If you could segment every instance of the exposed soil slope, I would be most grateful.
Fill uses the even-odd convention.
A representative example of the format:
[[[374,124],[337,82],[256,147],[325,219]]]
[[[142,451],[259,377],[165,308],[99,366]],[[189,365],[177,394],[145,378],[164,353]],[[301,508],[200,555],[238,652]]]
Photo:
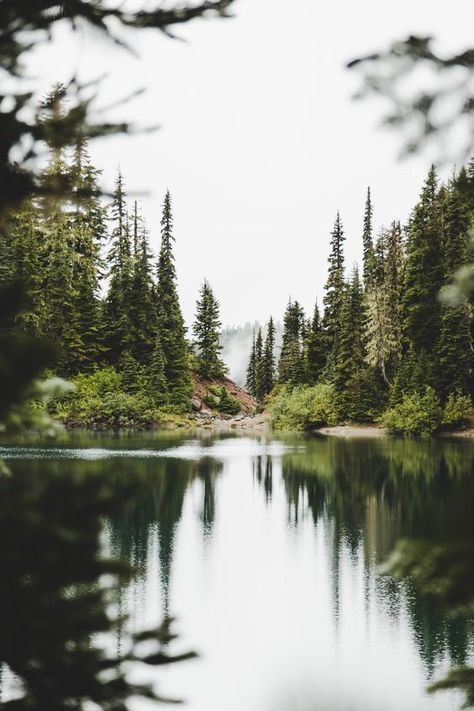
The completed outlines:
[[[211,413],[203,401],[206,394],[209,388],[215,386],[220,387],[224,386],[232,396],[234,396],[240,403],[243,414],[250,414],[255,412],[257,405],[255,398],[242,388],[228,378],[205,379],[196,373],[192,373],[193,389],[192,407],[194,412]]]

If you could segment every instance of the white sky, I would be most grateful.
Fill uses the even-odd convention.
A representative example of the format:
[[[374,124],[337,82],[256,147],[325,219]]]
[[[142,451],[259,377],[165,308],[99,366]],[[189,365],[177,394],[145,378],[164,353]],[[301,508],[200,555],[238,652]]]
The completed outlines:
[[[362,216],[367,185],[372,187],[376,225],[407,218],[429,165],[427,155],[400,162],[396,158],[402,142],[395,135],[377,128],[384,106],[371,101],[355,102],[350,98],[359,85],[358,76],[344,69],[345,62],[412,33],[432,34],[443,39],[443,46],[459,48],[471,42],[474,13],[471,0],[400,0],[390,3],[373,0],[318,2],[314,0],[236,0],[234,20],[199,20],[176,31],[188,42],[175,42],[153,32],[134,33],[131,37],[138,59],[112,46],[91,32],[72,38],[62,31],[50,47],[35,51],[31,67],[43,92],[55,81],[67,81],[75,71],[83,80],[107,73],[100,99],[103,104],[143,86],[147,93],[113,113],[113,119],[125,118],[142,125],[161,124],[161,130],[153,134],[102,140],[91,147],[92,158],[104,171],[104,183],[109,188],[119,162],[130,190],[149,192],[141,201],[155,250],[159,245],[159,219],[163,194],[168,186],[174,197],[176,254],[182,305],[187,320],[192,319],[198,289],[205,276],[211,283],[220,302],[224,324],[267,319],[270,314],[279,319],[290,295],[312,311],[315,297],[321,297],[326,274],[329,237],[336,211],[340,208],[347,238],[346,251],[348,265],[360,257]]]

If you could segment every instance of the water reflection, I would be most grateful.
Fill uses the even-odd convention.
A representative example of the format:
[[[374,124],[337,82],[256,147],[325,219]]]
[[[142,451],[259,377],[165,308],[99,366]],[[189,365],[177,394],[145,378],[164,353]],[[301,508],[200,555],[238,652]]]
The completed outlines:
[[[11,450],[17,466],[62,468],[61,450],[71,466],[91,474],[98,470],[118,482],[139,475],[145,485],[124,514],[107,520],[107,544],[115,555],[130,561],[137,571],[135,578],[119,595],[120,610],[130,614],[133,629],[176,613],[180,617],[186,645],[202,649],[204,656],[195,669],[170,671],[171,692],[189,698],[191,711],[248,711],[284,708],[282,699],[293,699],[286,708],[335,709],[458,709],[460,697],[452,692],[429,698],[424,691],[427,682],[451,664],[464,664],[472,655],[473,628],[471,619],[447,617],[433,600],[416,594],[408,580],[402,583],[378,574],[377,569],[400,537],[421,536],[442,542],[453,537],[473,539],[474,449],[470,442],[419,442],[396,440],[343,440],[327,438],[272,440],[223,437],[192,440],[174,435],[149,441],[145,438],[60,444],[56,449],[56,458],[21,461],[21,452]],[[114,451],[94,460],[91,454],[92,445],[100,452]],[[295,689],[306,690],[295,699]],[[81,446],[89,449],[81,458]]]

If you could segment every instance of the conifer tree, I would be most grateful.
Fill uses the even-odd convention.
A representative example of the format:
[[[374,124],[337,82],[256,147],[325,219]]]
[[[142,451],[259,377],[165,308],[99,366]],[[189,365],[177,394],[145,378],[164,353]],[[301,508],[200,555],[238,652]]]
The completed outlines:
[[[168,399],[168,386],[165,371],[165,361],[159,333],[155,335],[155,342],[154,347],[146,373],[147,377],[147,385],[150,390],[151,394],[157,405],[163,405],[167,403]]]
[[[144,365],[148,364],[155,345],[158,326],[152,274],[151,254],[148,242],[148,234],[143,219],[139,213],[137,203],[135,200],[133,215],[131,216],[133,249],[129,313],[130,327],[133,333],[130,345],[130,350],[138,362]]]
[[[443,282],[442,245],[442,224],[441,203],[438,192],[438,180],[436,170],[432,165],[422,190],[420,198],[413,212],[409,223],[407,240],[403,302],[404,336],[418,354],[423,351],[432,353],[439,336],[440,320],[439,322],[440,309],[438,295]]]
[[[106,342],[108,350],[108,359],[113,363],[118,362],[123,351],[129,349],[133,342],[133,336],[130,316],[132,268],[132,258],[129,223],[123,177],[119,170],[117,176],[111,208],[111,221],[113,226],[110,239],[110,247],[108,255],[108,273],[110,278],[108,291],[105,304],[105,316]]]
[[[306,343],[306,367],[307,379],[309,384],[315,384],[320,377],[324,369],[326,362],[326,355],[324,337],[321,319],[317,302],[316,301],[313,317],[307,334]]]
[[[188,408],[191,392],[191,382],[188,358],[188,348],[185,337],[185,328],[178,297],[176,274],[173,251],[173,221],[170,192],[167,191],[164,202],[161,221],[161,234],[162,238],[157,270],[156,304],[158,317],[158,325],[165,362],[165,371],[168,387],[170,403],[178,406]]]
[[[363,233],[362,237],[363,245],[363,277],[365,288],[368,289],[371,287],[374,274],[375,262],[375,257],[373,239],[373,210],[370,187],[368,187],[365,208],[363,226]]]
[[[391,387],[401,357],[402,341],[401,303],[403,280],[403,263],[404,259],[401,228],[399,223],[394,222],[389,231],[382,230],[377,243],[377,255],[375,276],[370,289],[366,294],[365,300],[366,316],[366,329],[367,363],[373,368],[380,373],[386,386]]]
[[[457,306],[441,305],[441,317],[440,338],[437,347],[438,362],[436,383],[440,395],[444,399],[451,393],[457,390],[473,394],[473,347],[469,304],[465,302]],[[446,195],[443,248],[443,278],[445,283],[449,283],[457,269],[468,261],[468,253],[469,231],[471,214],[466,196],[470,193],[467,186],[468,178],[464,168],[450,185]]]
[[[300,384],[304,382],[304,359],[302,349],[302,335],[304,320],[304,314],[303,310],[297,301],[293,302],[290,300],[285,311],[283,329],[282,347],[278,367],[278,378],[280,382],[294,384]]]
[[[331,250],[328,261],[328,278],[325,286],[323,327],[329,363],[333,366],[337,359],[340,337],[340,319],[344,293],[344,263],[343,244],[345,239],[339,211],[331,235]]]
[[[246,382],[246,389],[252,396],[256,397],[257,388],[256,379],[256,344],[255,335],[254,333],[252,342],[252,346],[247,369]]]
[[[273,389],[275,377],[275,356],[274,352],[275,348],[275,328],[273,318],[270,317],[267,327],[264,347],[263,351],[262,374],[262,390],[264,396],[268,395],[271,391]]]
[[[74,308],[77,315],[79,329],[83,345],[82,360],[74,365],[78,371],[96,361],[102,351],[101,336],[101,314],[99,291],[102,266],[100,250],[106,236],[106,213],[97,196],[99,192],[98,179],[100,172],[92,166],[85,140],[79,139],[75,147],[73,163],[70,170],[73,207],[70,226],[72,247],[74,255],[73,264],[73,278],[76,298]]]
[[[262,329],[259,328],[255,344],[255,396],[258,401],[261,402],[265,396],[264,367],[264,351]]]
[[[10,281],[14,279],[20,279],[24,286],[29,303],[25,304],[25,308],[17,315],[16,324],[20,330],[33,336],[39,336],[44,334],[45,321],[44,282],[44,257],[42,235],[39,230],[39,224],[38,211],[31,200],[25,200],[20,209],[15,210],[9,217],[8,228],[9,239],[0,241],[8,250],[3,255],[1,264],[4,270],[4,281]]]
[[[348,386],[351,379],[356,373],[364,367],[365,357],[364,329],[363,300],[363,290],[357,267],[353,268],[350,280],[344,287],[343,301],[340,316],[340,333],[339,344],[335,366],[335,376],[334,381],[338,391],[350,397]]]
[[[219,304],[215,297],[211,287],[206,279],[200,291],[200,296],[197,302],[196,311],[196,316],[193,329],[194,330],[195,342],[199,358],[199,371],[204,377],[211,378],[215,378],[222,377],[226,371],[226,367],[220,356],[222,349],[220,341],[221,324],[219,312]]]

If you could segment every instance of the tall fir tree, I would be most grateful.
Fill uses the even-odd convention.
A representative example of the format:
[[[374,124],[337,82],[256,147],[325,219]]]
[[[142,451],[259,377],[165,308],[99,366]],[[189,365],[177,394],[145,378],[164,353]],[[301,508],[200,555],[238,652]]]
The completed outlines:
[[[129,350],[133,342],[132,326],[130,317],[132,269],[132,256],[129,221],[123,177],[119,169],[117,175],[110,213],[110,220],[112,224],[112,229],[110,237],[110,246],[107,258],[108,266],[109,285],[104,307],[105,313],[106,345],[108,350],[107,356],[111,363],[118,363],[123,352]]]
[[[169,393],[165,370],[165,360],[159,332],[155,334],[155,341],[149,364],[146,371],[146,381],[152,397],[158,406],[165,405],[168,401]]]
[[[267,325],[263,354],[261,385],[264,397],[266,396],[272,391],[275,380],[275,325],[271,316]]]
[[[262,329],[259,328],[255,344],[255,397],[261,403],[265,395],[264,366],[264,346],[263,342]]]
[[[224,376],[226,372],[226,367],[220,356],[222,346],[220,341],[221,323],[219,309],[219,304],[208,281],[204,280],[196,307],[196,315],[193,328],[197,352],[199,359],[199,371],[205,378],[218,378]]]
[[[191,379],[189,366],[188,349],[185,336],[186,332],[179,302],[175,264],[173,250],[174,237],[173,232],[173,221],[170,191],[166,191],[161,220],[161,245],[157,269],[156,304],[158,319],[158,325],[165,362],[165,373],[168,386],[170,403],[185,408],[189,407],[191,392]]]
[[[306,376],[308,383],[312,385],[316,383],[322,374],[326,363],[327,356],[321,318],[319,310],[318,304],[316,301],[314,311],[306,339]]]
[[[355,266],[349,281],[344,287],[344,292],[340,318],[340,334],[339,345],[335,367],[335,376],[334,381],[337,389],[341,392],[347,391],[348,385],[355,373],[364,367],[365,359],[365,349],[363,303],[363,289],[358,270]]]
[[[471,306],[466,302],[456,306],[448,305],[441,305],[441,316],[440,337],[437,346],[438,364],[436,382],[437,388],[443,400],[451,393],[457,391],[473,394],[473,347],[471,325]],[[443,245],[443,278],[445,283],[449,283],[457,270],[468,261],[469,230],[472,216],[468,200],[469,192],[468,176],[464,168],[457,177],[452,180],[446,194]]]
[[[142,217],[139,212],[137,203],[135,200],[133,213],[130,219],[132,226],[132,240],[133,250],[130,292],[129,316],[132,335],[130,350],[137,361],[143,365],[148,364],[156,344],[156,336],[158,328],[154,289],[152,277],[152,257],[149,246],[147,230]]]
[[[72,211],[70,221],[72,248],[74,253],[73,268],[73,277],[76,298],[74,308],[77,316],[82,342],[81,360],[74,364],[74,370],[81,370],[96,362],[103,350],[101,339],[101,307],[99,295],[100,284],[103,268],[101,257],[101,246],[105,242],[106,230],[106,212],[98,199],[99,189],[98,181],[100,172],[92,166],[85,139],[78,139],[75,147],[73,161],[70,172],[71,178]]]
[[[293,302],[290,299],[285,312],[283,326],[282,348],[278,365],[278,378],[280,382],[294,385],[304,383],[304,361],[302,345],[302,333],[304,322],[304,311],[297,301]]]
[[[246,379],[246,389],[252,396],[256,397],[257,389],[257,381],[256,383],[257,371],[256,345],[255,332],[253,335],[252,345],[247,368]]]
[[[432,354],[439,336],[440,324],[440,309],[438,295],[443,282],[442,244],[443,230],[441,203],[438,188],[438,179],[436,169],[432,166],[422,189],[420,197],[409,222],[406,249],[406,258],[404,274],[403,315],[403,330],[407,345],[411,344],[416,354],[423,352]],[[430,371],[434,364],[432,357]]]
[[[324,306],[323,329],[328,357],[329,371],[333,371],[337,359],[340,339],[340,320],[344,294],[344,258],[343,245],[345,240],[342,222],[338,211],[333,230],[331,234],[331,249],[328,261],[328,275],[325,287],[325,293],[323,301]]]
[[[373,236],[373,210],[371,194],[371,190],[368,186],[364,215],[362,240],[363,244],[363,279],[365,288],[370,289],[374,277],[375,259]]]

